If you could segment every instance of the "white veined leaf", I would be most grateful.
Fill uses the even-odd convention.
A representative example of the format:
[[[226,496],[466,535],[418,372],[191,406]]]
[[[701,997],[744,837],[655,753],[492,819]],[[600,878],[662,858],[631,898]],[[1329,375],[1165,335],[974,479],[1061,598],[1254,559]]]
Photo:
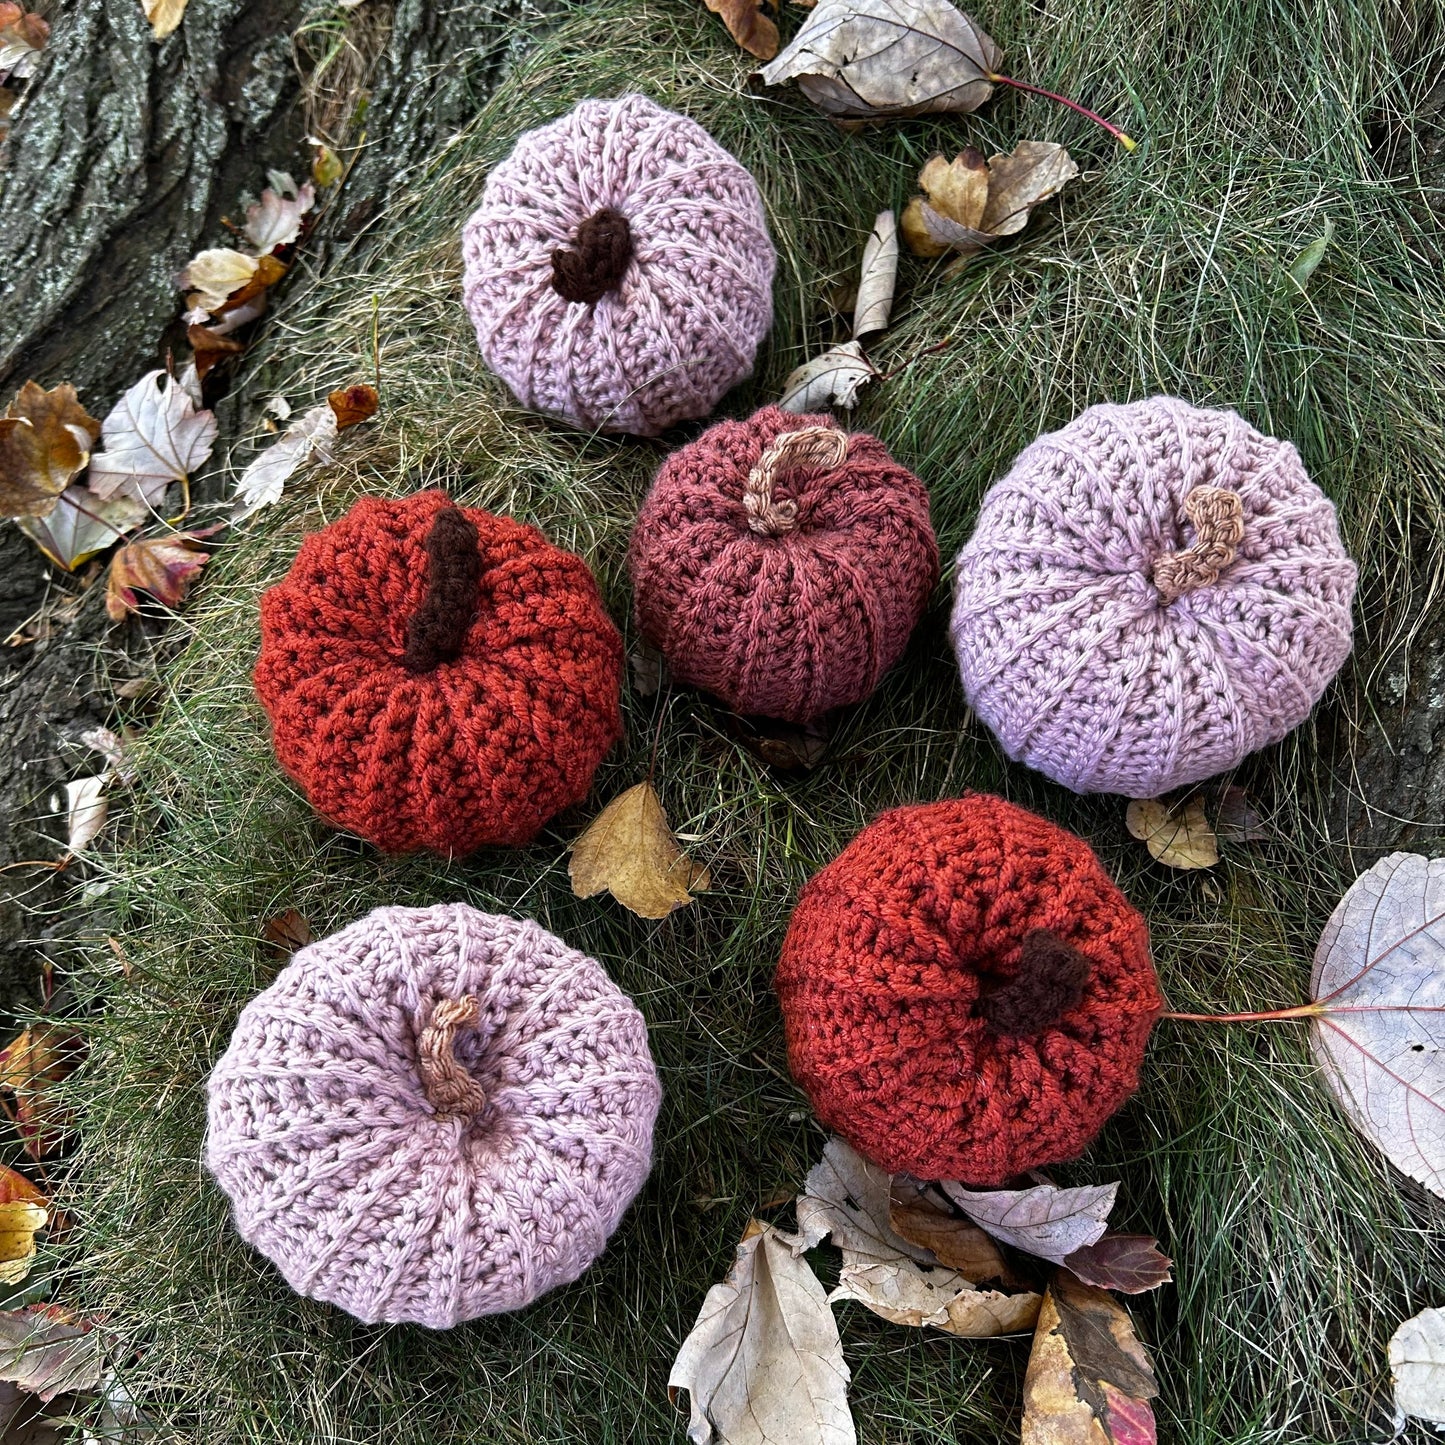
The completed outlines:
[[[283,436],[250,462],[237,483],[235,521],[279,500],[291,476],[305,464],[326,462],[338,434],[337,415],[327,402],[310,409],[291,425]]]
[[[103,422],[102,435],[105,451],[92,457],[88,481],[92,491],[105,499],[125,492],[151,509],[160,505],[169,484],[184,481],[210,456],[217,432],[217,420],[210,410],[198,410],[188,390],[159,368],[147,374],[124,394]]]

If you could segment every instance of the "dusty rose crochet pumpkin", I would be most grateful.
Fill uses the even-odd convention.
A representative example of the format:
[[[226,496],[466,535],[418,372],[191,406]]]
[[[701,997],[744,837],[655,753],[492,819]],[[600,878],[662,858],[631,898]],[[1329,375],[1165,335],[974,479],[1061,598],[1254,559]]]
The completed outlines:
[[[1308,476],[1293,445],[1263,435],[1233,412],[1198,409],[1172,397],[1092,407],[1062,430],[1036,439],[985,497],[975,532],[958,556],[953,635],[967,700],[1009,754],[1075,790],[1150,797],[1228,770],[1253,751],[1278,741],[1305,719],[1349,653],[1356,568],[1341,544],[1333,506]]]
[[[938,558],[926,488],[869,433],[844,433],[825,415],[799,416],[768,406],[746,421],[722,421],[667,459],[641,509],[630,546],[637,623],[680,680],[716,694],[738,712],[800,722],[866,697],[901,655],[938,577]]]
[[[614,101],[586,100],[561,119],[521,135],[512,154],[487,177],[480,206],[463,228],[464,297],[485,361],[524,404],[586,429],[653,436],[676,422],[706,416],[724,394],[752,371],[756,348],[771,324],[771,289],[776,260],[760,195],[750,174],[695,122],[634,93]]]
[[[477,1316],[516,1309],[578,1276],[596,1259],[647,1176],[660,1093],[644,1019],[598,965],[537,925],[449,904],[426,908],[385,907],[298,952],[272,985],[247,1005],[210,1080],[206,1163],[233,1204],[236,1227],[304,1295],[332,1303],[367,1322],[411,1322],[442,1329]]]

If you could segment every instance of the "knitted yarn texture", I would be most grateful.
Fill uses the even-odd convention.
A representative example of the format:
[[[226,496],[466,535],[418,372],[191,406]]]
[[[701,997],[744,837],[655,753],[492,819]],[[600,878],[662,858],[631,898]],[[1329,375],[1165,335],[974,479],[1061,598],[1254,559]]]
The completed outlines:
[[[487,178],[480,206],[463,228],[464,298],[486,363],[511,389],[521,404],[587,429],[652,436],[677,422],[707,415],[726,392],[751,373],[757,346],[770,328],[775,257],[758,188],[749,173],[695,122],[634,93],[614,101],[586,100],[564,117],[521,135],[512,153]]]
[[[985,497],[975,533],[959,554],[952,632],[967,700],[1008,754],[1078,792],[1112,792],[1145,799],[1227,770],[1256,750],[1279,741],[1306,718],[1351,649],[1351,606],[1357,570],[1341,545],[1334,508],[1308,476],[1293,445],[1262,435],[1232,411],[1200,410],[1172,397],[1091,407],[1062,430],[1036,439]]]
[[[277,757],[322,817],[386,850],[462,855],[484,845],[526,845],[552,816],[586,798],[597,764],[621,735],[620,692],[622,645],[584,561],[550,544],[536,529],[480,510],[456,507],[438,490],[396,500],[365,498],[338,520],[305,540],[286,578],[261,599],[262,648],[254,675],[257,692],[269,715]]]
[[[1162,1007],[1143,918],[1124,898],[1084,840],[992,795],[894,809],[878,818],[805,886],[786,935],[775,983],[783,1014],[790,1067],[822,1122],[887,1171],[998,1186],[1023,1171],[1074,1159],[1135,1089],[1148,1035]]]
[[[871,434],[842,432],[825,416],[797,416],[770,405],[745,421],[723,421],[667,458],[644,502],[632,536],[629,558],[639,629],[664,655],[677,679],[716,694],[737,712],[801,722],[868,696],[902,653],[938,577],[938,555],[924,484],[891,458],[884,444]]]
[[[208,1082],[207,1165],[232,1203],[236,1227],[301,1294],[336,1305],[366,1322],[411,1322],[442,1329],[477,1316],[513,1310],[578,1277],[597,1258],[648,1174],[660,1089],[641,1014],[598,965],[537,925],[449,904],[426,908],[385,907],[298,952],[272,985],[248,1004]]]

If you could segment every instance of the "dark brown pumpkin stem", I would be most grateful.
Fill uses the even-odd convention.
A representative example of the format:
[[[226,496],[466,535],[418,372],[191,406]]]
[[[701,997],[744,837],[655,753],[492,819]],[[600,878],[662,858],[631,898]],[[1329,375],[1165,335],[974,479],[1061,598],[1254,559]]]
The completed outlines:
[[[1035,929],[1023,939],[1019,970],[1009,981],[981,998],[976,1008],[991,1033],[1025,1037],[1033,1036],[1054,1024],[1079,1004],[1092,970],[1092,961],[1050,930]]]
[[[422,674],[459,657],[477,610],[481,566],[478,529],[456,506],[449,504],[437,512],[426,542],[428,560],[426,596],[408,622],[405,649],[400,662],[409,671]]]
[[[629,223],[623,213],[607,207],[590,216],[578,229],[572,249],[558,248],[552,252],[553,288],[569,302],[592,304],[619,285],[633,256],[634,244]]]

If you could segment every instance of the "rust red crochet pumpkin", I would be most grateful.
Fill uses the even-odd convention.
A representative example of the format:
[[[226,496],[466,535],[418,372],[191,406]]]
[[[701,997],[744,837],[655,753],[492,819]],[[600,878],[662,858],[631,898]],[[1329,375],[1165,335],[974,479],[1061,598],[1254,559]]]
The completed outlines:
[[[893,810],[878,818],[804,888],[788,929],[776,978],[792,1071],[822,1122],[883,1168],[924,1178],[996,1186],[1023,1172],[1077,1157],[1135,1088],[1149,1033],[1162,1007],[1144,923],[1081,838],[994,796],[977,796]]]
[[[736,711],[800,723],[868,696],[902,653],[938,577],[938,556],[925,487],[871,434],[842,432],[825,416],[799,416],[769,406],[746,421],[722,421],[665,461],[639,514],[629,553],[638,624],[679,680],[715,694]]]
[[[256,691],[270,716],[276,755],[322,817],[386,850],[464,854],[484,845],[522,845],[532,840],[549,818],[586,797],[597,765],[621,734],[619,700],[622,645],[584,561],[550,544],[537,529],[481,510],[457,507],[439,490],[399,500],[363,499],[338,520],[304,541],[286,578],[262,595],[262,648],[255,672]]]

